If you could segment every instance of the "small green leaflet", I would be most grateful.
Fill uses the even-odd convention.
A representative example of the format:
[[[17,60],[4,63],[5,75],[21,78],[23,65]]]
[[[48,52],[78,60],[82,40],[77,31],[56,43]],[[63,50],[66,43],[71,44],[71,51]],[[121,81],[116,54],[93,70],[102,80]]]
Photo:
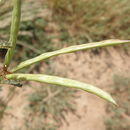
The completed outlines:
[[[6,41],[0,41],[0,49],[7,49],[11,48],[10,43]]]
[[[22,85],[21,81],[17,80],[2,80],[1,79],[0,84],[7,84],[12,85],[18,87],[22,87]]]

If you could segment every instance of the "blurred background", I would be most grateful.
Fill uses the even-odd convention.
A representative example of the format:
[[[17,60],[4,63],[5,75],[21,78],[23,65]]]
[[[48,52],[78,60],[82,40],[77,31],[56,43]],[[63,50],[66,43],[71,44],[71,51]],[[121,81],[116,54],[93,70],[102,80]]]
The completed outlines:
[[[24,82],[23,88],[19,88],[7,85],[0,85],[0,130],[130,130],[130,45],[124,45],[122,46],[111,47],[99,49],[94,49],[87,51],[82,51],[72,54],[62,55],[39,63],[23,70],[20,72],[33,73],[42,73],[55,75],[69,78],[85,82],[96,86],[111,93],[119,105],[119,107],[116,107],[93,95],[79,90],[63,88],[59,86],[54,86],[46,84],[41,84],[33,82]],[[22,0],[22,17],[18,39],[16,52],[11,65],[13,67],[22,61],[23,61],[36,56],[42,53],[55,50],[72,45],[77,45],[97,41],[109,39],[130,39],[130,0],[51,0]],[[0,4],[0,39],[8,40],[9,34],[12,6],[12,1],[4,0]],[[0,52],[0,64],[2,65],[5,53],[5,49]]]

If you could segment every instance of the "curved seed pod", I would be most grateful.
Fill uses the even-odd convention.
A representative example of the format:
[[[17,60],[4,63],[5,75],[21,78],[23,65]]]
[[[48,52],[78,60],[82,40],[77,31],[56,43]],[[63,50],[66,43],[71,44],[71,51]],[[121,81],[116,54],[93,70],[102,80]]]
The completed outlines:
[[[85,44],[77,45],[72,46],[58,50],[50,52],[44,53],[38,56],[31,59],[25,61],[21,63],[12,70],[12,72],[15,72],[19,70],[29,66],[35,63],[37,63],[41,61],[52,57],[55,56],[63,54],[70,53],[83,50],[87,50],[89,49],[102,47],[111,46],[122,44],[130,43],[130,40],[120,40],[110,39],[112,40],[108,40],[97,42],[89,43]]]
[[[88,84],[74,80],[69,79],[60,77],[47,75],[39,74],[8,74],[10,75],[6,75],[7,80],[8,79],[23,80],[32,81],[36,81],[38,82],[51,84],[56,85],[72,88],[82,89],[83,90],[98,96],[116,105],[116,103],[112,97],[111,96],[111,95],[104,91],[96,87],[89,84]]]

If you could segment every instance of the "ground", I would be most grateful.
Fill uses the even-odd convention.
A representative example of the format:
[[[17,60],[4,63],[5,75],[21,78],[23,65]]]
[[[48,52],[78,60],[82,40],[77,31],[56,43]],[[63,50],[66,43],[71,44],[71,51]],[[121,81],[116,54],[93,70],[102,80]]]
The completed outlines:
[[[56,61],[52,63],[53,66],[57,72],[61,72],[67,77],[81,81],[91,84],[92,84],[106,91],[110,92],[112,88],[113,82],[113,75],[117,73],[126,73],[130,72],[129,67],[130,69],[130,64],[129,59],[130,53],[123,50],[125,49],[117,47],[116,48],[110,47],[106,49],[103,49],[100,51],[95,50],[91,51],[87,51],[79,52],[74,54],[70,54],[59,56],[54,60]],[[63,121],[63,125],[58,129],[61,130],[105,130],[104,119],[108,116],[105,110],[107,102],[94,95],[79,90],[77,94],[78,98],[75,99],[76,105],[76,115],[70,113],[66,116],[68,124],[64,122]],[[4,129],[2,130],[15,130],[15,129],[20,127],[22,130],[23,124],[22,126],[23,118],[26,114],[24,110],[27,104],[26,96],[32,91],[31,88],[25,85],[22,89],[20,88],[15,89],[15,95],[14,95],[12,100],[9,102],[8,107],[5,111],[10,114],[5,114],[3,119],[2,122]],[[6,97],[9,88],[7,86],[3,91],[1,96]],[[40,85],[33,82],[30,83],[36,86]],[[44,62],[43,65],[44,67]]]

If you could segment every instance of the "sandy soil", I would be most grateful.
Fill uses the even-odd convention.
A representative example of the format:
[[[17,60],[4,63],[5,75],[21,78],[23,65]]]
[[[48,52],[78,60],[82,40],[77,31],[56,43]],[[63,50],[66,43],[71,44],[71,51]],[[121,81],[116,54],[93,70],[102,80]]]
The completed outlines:
[[[130,69],[129,54],[124,53],[123,49],[118,49],[111,48],[107,49],[103,49],[101,53],[96,55],[91,52],[82,52],[74,54],[70,54],[62,56],[59,56],[57,59],[58,62],[54,63],[57,65],[54,67],[58,68],[57,71],[63,71],[64,69],[65,74],[67,74],[69,78],[75,79],[98,86],[104,90],[109,91],[111,90],[113,82],[113,76],[114,74],[125,73],[130,72],[129,67]],[[70,114],[68,115],[68,119],[69,125],[64,124],[59,130],[105,130],[104,121],[103,123],[104,119],[103,118],[107,116],[105,112],[105,108],[106,102],[105,102],[97,97],[79,90],[80,99],[79,97],[77,100],[77,113],[79,114],[81,118],[78,118],[74,115]]]
[[[115,74],[130,73],[130,52],[125,52],[124,49],[118,48],[114,48],[110,47],[106,49],[102,49],[100,53],[96,51],[89,51],[79,52],[74,54],[70,54],[59,56],[56,58],[52,65],[55,69],[56,73],[61,73],[67,77],[88,83],[92,84],[109,92],[110,92],[112,87],[113,81],[113,75]],[[105,113],[105,108],[107,103],[103,100],[91,94],[79,90],[77,94],[80,97],[76,99],[77,107],[77,113],[80,117],[79,119],[77,116],[70,113],[66,116],[69,123],[69,125],[68,126],[65,122],[59,129],[60,130],[105,130],[104,119],[107,115],[106,111]],[[6,108],[4,116],[1,124],[0,125],[0,130],[3,126],[3,130],[20,130],[18,129],[23,130],[23,120],[26,115],[25,110],[25,108],[28,102],[27,101],[27,95],[32,92],[32,88],[28,86],[24,86],[22,89],[18,88],[17,87],[14,91],[14,95],[9,95],[10,97],[8,103],[8,107]],[[10,87],[8,86],[4,86],[0,88],[4,91],[0,91],[0,97],[2,97],[2,99],[6,101],[9,93]],[[50,17],[48,10],[44,10],[45,13],[39,14],[40,16],[42,15],[46,15]],[[39,84],[32,82],[31,83],[34,87],[38,87]],[[51,25],[51,29],[56,26]],[[24,17],[28,19],[29,18],[28,16]],[[43,64],[42,69],[44,66],[44,62]]]
[[[115,48],[117,49],[109,47],[111,48],[107,49],[102,49],[101,53],[97,53],[95,54],[91,51],[86,52],[86,51],[73,54],[70,54],[59,56],[56,58],[55,62],[53,62],[52,66],[56,68],[58,68],[54,70],[58,73],[62,73],[63,75],[67,75],[67,77],[88,83],[92,84],[103,89],[103,90],[110,91],[113,83],[113,75],[117,73],[126,73],[130,72],[129,67],[130,69],[130,64],[129,59],[130,53],[126,53],[123,49]],[[80,97],[76,99],[77,107],[77,113],[80,117],[80,118],[70,113],[66,116],[69,123],[69,125],[68,126],[65,122],[59,129],[60,130],[105,130],[104,122],[104,117],[106,117],[107,113],[105,112],[106,102],[103,100],[93,95],[79,90],[77,94]],[[5,110],[8,114],[4,115],[3,121],[2,122],[4,129],[2,130],[15,130],[20,127],[22,130],[22,127],[23,117],[26,116],[24,109],[27,103],[26,96],[32,91],[31,88],[25,86],[23,89],[16,88],[14,94],[15,94],[8,104],[9,107]],[[2,93],[0,91],[0,95],[4,98],[8,93],[9,87],[4,87]],[[1,94],[4,92],[4,95]],[[37,86],[37,84],[34,85]]]

